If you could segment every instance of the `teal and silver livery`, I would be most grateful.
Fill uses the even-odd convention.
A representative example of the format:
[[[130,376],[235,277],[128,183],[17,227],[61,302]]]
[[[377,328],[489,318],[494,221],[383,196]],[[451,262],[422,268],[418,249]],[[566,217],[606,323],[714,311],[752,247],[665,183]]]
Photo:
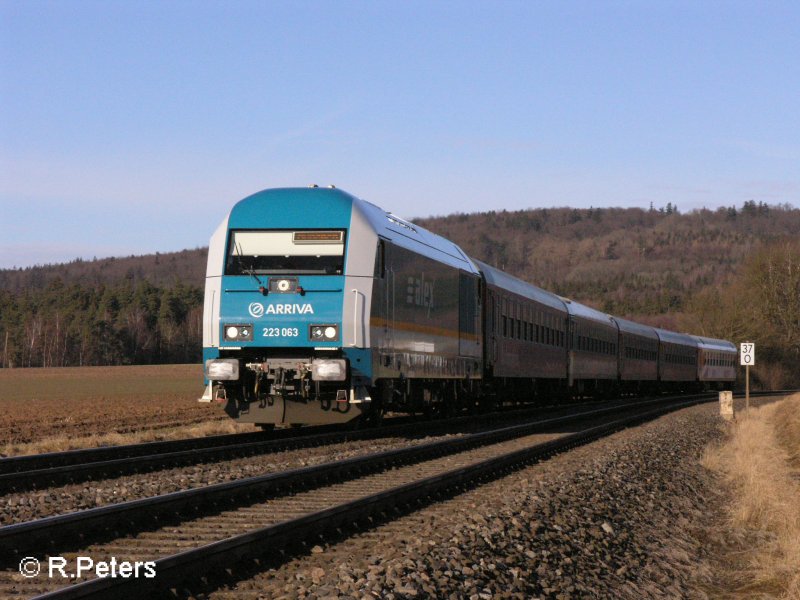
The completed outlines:
[[[384,411],[415,413],[456,413],[464,409],[487,408],[509,402],[553,402],[561,399],[732,386],[736,378],[734,345],[724,340],[693,337],[617,318],[575,301],[560,297],[469,257],[455,244],[339,189],[314,187],[263,190],[237,203],[212,236],[209,248],[203,324],[206,401],[220,401],[231,418],[264,426],[379,420]]]
[[[456,245],[338,189],[313,187],[264,190],[237,203],[212,236],[209,249],[204,312],[204,357],[207,388],[203,399],[223,402],[232,418],[261,425],[346,422],[363,415],[378,416],[392,405],[433,403],[445,394],[461,392],[481,374],[481,345],[478,288],[480,280],[476,267]],[[459,289],[468,300],[460,307]]]

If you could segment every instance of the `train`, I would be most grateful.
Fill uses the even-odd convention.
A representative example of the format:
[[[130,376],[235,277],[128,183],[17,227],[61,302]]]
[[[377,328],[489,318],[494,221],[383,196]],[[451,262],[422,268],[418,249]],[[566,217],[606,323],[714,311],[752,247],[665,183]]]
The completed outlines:
[[[736,381],[736,347],[729,341],[668,331],[610,315],[543,289],[467,255],[457,244],[334,186],[266,189],[237,202],[210,238],[204,297],[203,330],[204,393],[201,401],[222,403],[230,418],[264,427],[378,421],[386,413],[450,414],[510,403],[565,402],[575,398],[720,389]]]

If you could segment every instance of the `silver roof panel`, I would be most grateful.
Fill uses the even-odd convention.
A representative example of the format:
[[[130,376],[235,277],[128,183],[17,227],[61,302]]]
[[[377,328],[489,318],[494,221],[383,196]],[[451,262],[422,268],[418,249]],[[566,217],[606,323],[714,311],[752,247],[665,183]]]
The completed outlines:
[[[649,339],[658,340],[658,336],[655,330],[652,326],[645,325],[628,320],[623,318],[612,316],[612,319],[618,324],[620,331],[641,336]]]
[[[691,335],[692,338],[697,341],[699,348],[706,350],[722,351],[736,353],[737,349],[734,344],[726,340]]]
[[[566,307],[564,302],[558,296],[477,260],[473,260],[483,274],[488,284],[540,303],[566,313]]]

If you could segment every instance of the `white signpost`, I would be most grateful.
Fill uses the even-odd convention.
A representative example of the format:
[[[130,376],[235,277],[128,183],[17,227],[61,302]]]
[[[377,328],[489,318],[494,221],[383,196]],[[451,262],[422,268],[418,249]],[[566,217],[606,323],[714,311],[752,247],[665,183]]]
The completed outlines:
[[[745,342],[740,344],[740,365],[745,366],[746,372],[746,408],[749,409],[749,367],[755,364],[755,344],[751,342]]]

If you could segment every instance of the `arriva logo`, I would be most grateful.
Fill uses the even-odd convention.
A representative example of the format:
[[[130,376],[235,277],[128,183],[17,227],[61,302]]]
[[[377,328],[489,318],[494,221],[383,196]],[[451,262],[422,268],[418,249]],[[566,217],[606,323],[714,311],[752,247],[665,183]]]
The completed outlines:
[[[264,315],[264,307],[262,303],[254,302],[249,305],[248,310],[251,316],[258,318]]]
[[[314,314],[313,306],[310,304],[273,304],[265,306],[261,303],[255,302],[248,305],[248,312],[255,318],[259,318],[266,314],[269,315],[291,315]]]
[[[275,304],[266,306],[266,314],[315,314],[311,304]]]

